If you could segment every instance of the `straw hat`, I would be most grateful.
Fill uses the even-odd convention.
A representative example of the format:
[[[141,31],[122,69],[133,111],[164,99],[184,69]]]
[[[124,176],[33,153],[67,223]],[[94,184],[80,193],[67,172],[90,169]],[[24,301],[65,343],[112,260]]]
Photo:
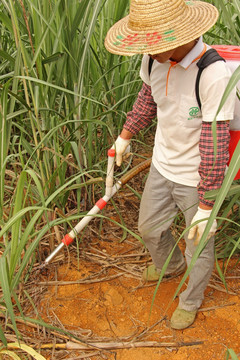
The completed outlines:
[[[136,54],[156,54],[170,50],[185,44],[197,38],[213,26],[217,20],[218,16],[218,10],[212,5],[205,2],[192,0],[188,1],[180,0],[131,0],[130,9],[130,14],[113,25],[108,32],[105,41],[105,46],[108,51],[115,54],[126,55],[130,56]]]

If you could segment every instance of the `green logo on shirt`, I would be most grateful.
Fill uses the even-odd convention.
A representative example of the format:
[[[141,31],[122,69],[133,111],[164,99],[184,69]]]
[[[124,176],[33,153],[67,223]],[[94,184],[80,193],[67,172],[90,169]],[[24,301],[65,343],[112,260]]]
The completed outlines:
[[[189,110],[189,115],[192,117],[197,117],[200,110],[198,107],[191,107]]]

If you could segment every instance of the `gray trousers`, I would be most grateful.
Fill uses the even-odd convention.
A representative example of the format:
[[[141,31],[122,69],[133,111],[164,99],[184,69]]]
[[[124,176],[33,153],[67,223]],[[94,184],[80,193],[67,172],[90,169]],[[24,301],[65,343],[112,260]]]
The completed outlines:
[[[190,226],[191,221],[197,210],[199,200],[196,187],[191,187],[175,183],[167,179],[160,174],[152,163],[150,171],[144,190],[141,201],[139,219],[139,231],[143,240],[151,255],[153,262],[158,270],[160,271],[169,255],[176,243],[169,229],[179,209],[183,212],[185,219],[186,227]],[[200,307],[204,297],[204,291],[209,281],[214,265],[214,237],[212,237],[207,244],[197,260],[190,273],[187,289],[182,292],[179,297],[179,307],[186,310],[193,311]],[[165,274],[177,271],[182,266],[185,261],[183,255],[178,246],[177,246],[171,258]],[[185,236],[186,245],[185,256],[188,266],[197,247],[194,244],[194,240],[188,240],[188,232]]]

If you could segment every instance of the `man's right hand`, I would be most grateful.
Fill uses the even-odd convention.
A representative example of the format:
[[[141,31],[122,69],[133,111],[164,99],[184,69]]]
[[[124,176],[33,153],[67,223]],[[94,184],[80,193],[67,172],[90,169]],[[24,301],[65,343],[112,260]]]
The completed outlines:
[[[117,166],[120,166],[122,163],[124,153],[125,154],[129,152],[130,152],[130,145],[131,139],[125,139],[123,138],[119,135],[117,139],[114,144],[113,143],[112,149],[115,149],[116,153],[116,162]]]

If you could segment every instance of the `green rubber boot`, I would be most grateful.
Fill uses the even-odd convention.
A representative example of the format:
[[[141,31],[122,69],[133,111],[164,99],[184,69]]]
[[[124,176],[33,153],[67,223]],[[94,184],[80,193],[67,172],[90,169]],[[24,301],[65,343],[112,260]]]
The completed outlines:
[[[181,330],[186,328],[193,324],[194,321],[197,313],[197,310],[193,311],[188,311],[183,309],[177,308],[174,312],[171,318],[171,326],[174,330],[175,329]]]
[[[145,268],[143,272],[142,277],[144,281],[156,281],[158,280],[160,275],[155,266],[156,265],[151,265],[146,268]]]
[[[146,281],[155,281],[159,280],[160,274],[154,264],[151,265],[144,269],[142,276],[143,280]],[[164,278],[168,278],[170,279],[180,275],[181,274],[186,270],[186,266],[184,262],[181,267],[174,272],[172,273],[165,273],[163,277]]]

